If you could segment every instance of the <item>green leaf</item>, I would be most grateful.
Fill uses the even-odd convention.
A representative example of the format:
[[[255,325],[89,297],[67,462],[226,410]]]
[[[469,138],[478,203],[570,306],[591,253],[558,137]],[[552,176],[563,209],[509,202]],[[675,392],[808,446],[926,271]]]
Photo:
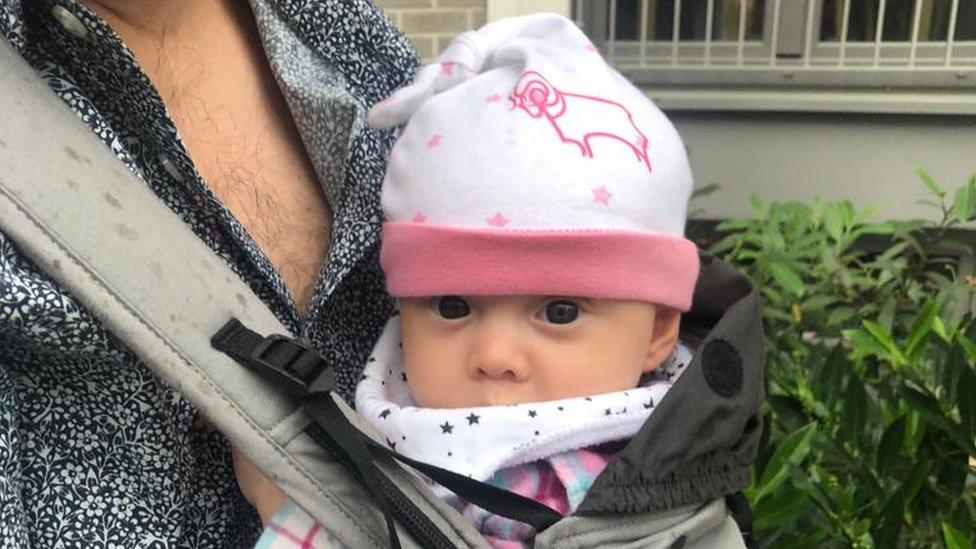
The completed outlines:
[[[902,490],[897,490],[890,497],[882,508],[880,520],[874,532],[874,536],[877,542],[880,547],[897,547],[903,523],[904,504]]]
[[[843,236],[844,226],[838,204],[828,204],[824,212],[824,223],[828,233],[834,242],[841,242]]]
[[[849,200],[845,200],[838,203],[838,211],[841,216],[843,222],[846,227],[852,226],[854,219],[854,209],[852,204]]]
[[[877,450],[876,463],[876,467],[880,476],[885,476],[889,470],[891,465],[901,452],[903,446],[906,426],[906,417],[901,415],[885,429],[881,439]]]
[[[706,196],[712,194],[721,188],[720,184],[714,183],[710,183],[694,188],[690,198],[693,199],[700,197]]]
[[[962,223],[968,222],[972,217],[974,205],[974,201],[976,201],[976,189],[971,182],[970,182],[959,187],[955,194],[953,209],[957,219]]]
[[[892,261],[896,256],[903,255],[908,246],[908,243],[903,242],[892,245],[875,258],[878,262],[885,263]]]
[[[943,536],[947,549],[972,549],[972,545],[965,535],[947,523],[943,522],[942,525]]]
[[[895,298],[887,298],[884,302],[877,316],[877,324],[885,329],[889,334],[892,330],[894,325],[894,320],[897,304]],[[882,280],[885,274],[891,274],[886,271],[882,276],[876,279],[876,284],[883,284]]]
[[[958,334],[957,341],[963,349],[968,359],[970,364],[976,365],[976,344],[964,334]]]
[[[969,438],[976,439],[976,372],[971,368],[965,368],[960,372],[957,389],[957,401],[960,418],[964,433],[968,432]]]
[[[939,406],[938,400],[926,392],[907,384],[903,386],[903,395],[906,400],[911,405],[912,409],[922,415],[928,423],[941,429],[947,429],[949,426],[948,420]]]
[[[849,375],[849,364],[844,354],[844,345],[838,341],[823,358],[823,367],[822,374],[814,377],[813,382],[818,389],[818,393],[824,395],[825,405],[832,410],[841,396],[841,389],[845,375]]]
[[[852,376],[849,380],[845,391],[843,404],[844,420],[841,427],[844,439],[854,442],[859,445],[863,437],[864,428],[867,417],[868,398],[864,389],[864,382],[856,376]]]
[[[933,468],[933,463],[930,459],[916,463],[909,476],[907,481],[903,484],[902,488],[904,491],[906,504],[911,504],[918,494],[922,486],[926,483]]]
[[[767,304],[771,305],[773,309],[779,310],[779,312],[783,312],[782,309],[788,308],[792,300],[787,300],[782,293],[778,291],[770,285],[766,285],[762,287],[761,292]]]
[[[867,331],[888,351],[890,360],[895,367],[908,363],[906,359],[888,331],[882,325],[866,320],[861,323]]]
[[[937,314],[937,307],[934,300],[929,299],[922,307],[909,330],[909,335],[906,344],[906,353],[909,357],[913,356],[918,347],[924,340],[932,328],[932,318]]]
[[[779,491],[772,497],[765,500],[755,508],[756,519],[753,525],[756,532],[765,532],[780,526],[792,518],[796,518],[800,509],[809,496],[807,492],[790,487]]]
[[[785,428],[790,428],[794,425],[806,425],[806,420],[802,405],[798,398],[777,395],[773,394],[768,397],[768,401],[770,406],[777,414],[778,423]]]
[[[865,222],[875,216],[878,210],[877,204],[868,204],[863,208],[855,213],[853,221],[856,224],[860,224]]]
[[[828,529],[821,528],[809,529],[801,533],[797,533],[797,537],[790,536],[788,539],[778,539],[774,544],[769,546],[768,549],[822,549],[831,533]],[[761,547],[767,547],[765,544]]]
[[[956,452],[952,457],[948,455],[939,460],[936,475],[936,483],[940,489],[955,497],[960,497],[964,496],[966,480],[970,470],[969,461],[969,457],[961,453]]]
[[[803,303],[803,308],[806,310],[817,310],[825,308],[833,304],[838,300],[837,296],[829,295],[818,295],[807,298]]]
[[[789,324],[793,324],[793,318],[791,314],[778,309],[769,309],[764,311],[764,316],[769,320],[779,320]]]
[[[913,458],[917,457],[919,447],[927,429],[927,424],[924,419],[919,413],[913,411],[908,413],[908,425],[906,439],[906,447]]]
[[[976,532],[976,517],[971,517],[968,503],[963,497],[955,503],[955,508],[951,516],[947,521],[955,528],[961,532]]]
[[[942,198],[946,196],[946,191],[937,183],[929,172],[922,168],[916,167],[916,174],[921,178],[923,182],[935,196]]]
[[[755,218],[761,220],[766,218],[766,210],[764,202],[756,195],[751,195],[749,198],[750,207]]]
[[[903,396],[913,409],[921,415],[928,424],[941,430],[950,439],[957,444],[960,449],[967,454],[976,455],[976,446],[960,425],[946,415],[942,410],[937,399],[933,396],[919,389],[906,385],[903,388]]]
[[[885,359],[890,358],[890,352],[872,335],[864,329],[848,329],[841,332],[844,338],[850,342],[853,346],[851,357],[856,360],[868,356],[876,356]]]
[[[758,490],[755,497],[755,501],[760,501],[764,497],[777,489],[787,477],[790,464],[799,464],[809,453],[813,437],[816,433],[816,422],[812,422],[789,434],[777,448],[767,463],[764,469],[758,485]]]
[[[877,223],[875,224],[867,224],[859,227],[856,231],[856,236],[867,234],[884,235],[894,234],[895,229],[891,224]]]
[[[832,311],[828,316],[825,323],[830,326],[834,326],[842,323],[852,318],[856,313],[854,309],[850,307],[842,307]]]
[[[769,266],[773,278],[784,288],[797,296],[802,296],[805,288],[801,277],[792,269],[783,263],[777,262],[772,262]]]
[[[951,339],[949,335],[943,322],[939,316],[935,316],[932,320],[932,331],[942,339],[948,343]]]
[[[742,231],[750,229],[755,225],[755,221],[746,219],[729,219],[719,223],[715,228],[717,232],[723,232]]]
[[[865,532],[860,534],[852,545],[854,547],[857,549],[875,549],[875,544],[873,538],[870,532]],[[869,519],[865,519],[866,522]]]

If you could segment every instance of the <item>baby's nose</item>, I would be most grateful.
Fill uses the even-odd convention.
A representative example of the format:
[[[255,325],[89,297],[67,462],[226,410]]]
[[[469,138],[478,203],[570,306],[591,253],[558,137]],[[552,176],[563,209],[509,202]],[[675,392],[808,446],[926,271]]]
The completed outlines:
[[[518,343],[512,337],[501,334],[490,335],[486,334],[479,340],[477,350],[473,357],[473,365],[476,376],[500,380],[523,381],[528,378],[529,370],[526,359]]]

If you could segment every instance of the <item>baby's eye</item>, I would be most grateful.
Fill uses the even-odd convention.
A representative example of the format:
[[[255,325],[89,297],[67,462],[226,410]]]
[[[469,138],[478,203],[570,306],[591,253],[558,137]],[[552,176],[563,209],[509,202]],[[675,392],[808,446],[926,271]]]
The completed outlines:
[[[546,321],[555,324],[568,324],[576,320],[580,313],[579,306],[574,302],[567,300],[556,300],[548,303],[542,312]]]
[[[462,298],[458,296],[441,296],[433,299],[432,306],[437,314],[446,319],[455,319],[462,318],[470,314],[470,308],[467,302]]]

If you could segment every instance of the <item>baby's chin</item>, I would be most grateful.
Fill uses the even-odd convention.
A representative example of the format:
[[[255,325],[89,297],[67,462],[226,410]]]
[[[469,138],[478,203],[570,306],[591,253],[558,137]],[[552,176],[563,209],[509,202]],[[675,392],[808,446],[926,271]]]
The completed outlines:
[[[523,397],[517,397],[510,395],[500,396],[490,395],[479,395],[478,397],[468,398],[458,398],[455,396],[440,398],[419,399],[415,398],[415,404],[420,407],[425,408],[447,409],[470,408],[497,406],[505,406],[538,401],[538,399],[534,399]]]
[[[579,397],[592,396],[595,392],[576,392],[548,393],[500,387],[493,387],[464,395],[454,394],[441,396],[441,398],[431,397],[424,399],[415,399],[415,403],[420,407],[446,409],[486,407],[493,406],[505,406],[552,401]]]

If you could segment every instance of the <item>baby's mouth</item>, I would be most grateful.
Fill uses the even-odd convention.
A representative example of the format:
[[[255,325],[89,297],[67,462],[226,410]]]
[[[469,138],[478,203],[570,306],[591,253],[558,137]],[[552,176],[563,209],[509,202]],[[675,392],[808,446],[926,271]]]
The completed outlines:
[[[518,393],[504,387],[493,387],[485,392],[485,396],[484,401],[486,406],[504,406],[517,404],[525,401]]]

